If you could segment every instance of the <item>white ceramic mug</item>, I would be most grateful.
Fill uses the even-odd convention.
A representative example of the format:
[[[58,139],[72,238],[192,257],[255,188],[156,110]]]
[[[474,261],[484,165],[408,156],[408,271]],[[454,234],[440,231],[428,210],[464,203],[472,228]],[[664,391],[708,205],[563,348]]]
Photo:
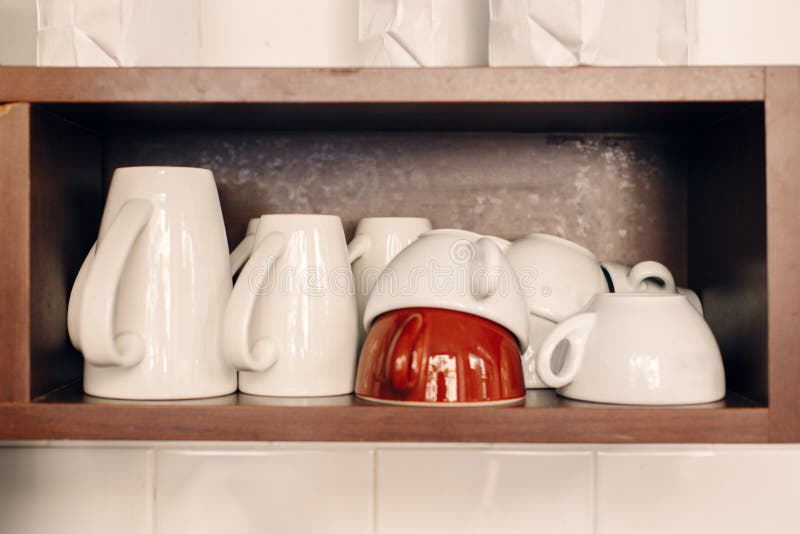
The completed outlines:
[[[609,291],[599,262],[592,252],[578,244],[560,237],[544,234],[531,234],[513,242],[505,253],[515,272],[515,281],[526,300],[529,326],[529,344],[523,354],[523,366],[527,388],[532,389],[548,387],[536,376],[536,354],[541,341],[558,322],[581,310],[590,300],[594,294]]]
[[[382,271],[397,254],[424,233],[431,230],[431,223],[427,218],[405,217],[372,217],[361,219],[356,228],[354,237],[348,245],[348,252],[353,271],[358,309],[360,339],[364,336],[363,318],[366,302],[378,277]]]
[[[719,348],[709,327],[684,296],[678,294],[629,292],[597,294],[585,311],[560,323],[543,342],[537,355],[537,373],[546,384],[559,390],[559,394],[569,398],[586,401],[625,404],[661,405],[709,403],[725,396],[725,375]],[[566,339],[568,345],[563,364],[555,373],[551,360],[555,349]]]
[[[239,387],[243,393],[274,396],[323,396],[347,394],[353,391],[357,349],[357,314],[352,274],[341,220],[338,216],[303,214],[276,214],[261,216],[255,238],[255,246],[235,285],[226,309],[223,331],[223,349],[228,361],[240,370]]]
[[[604,261],[601,265],[611,279],[614,292],[626,292],[635,291],[679,293],[685,296],[696,310],[702,315],[703,311],[702,304],[697,294],[689,288],[676,287],[673,276],[667,267],[655,261],[644,261],[632,267],[617,263]]]
[[[223,311],[231,290],[231,281],[227,240],[217,190],[212,173],[207,169],[172,167],[131,167],[116,169],[112,179],[96,244],[89,253],[73,285],[68,308],[68,331],[73,345],[85,355],[84,389],[87,394],[121,399],[180,399],[223,395],[236,391],[236,371],[223,359],[220,339]]]

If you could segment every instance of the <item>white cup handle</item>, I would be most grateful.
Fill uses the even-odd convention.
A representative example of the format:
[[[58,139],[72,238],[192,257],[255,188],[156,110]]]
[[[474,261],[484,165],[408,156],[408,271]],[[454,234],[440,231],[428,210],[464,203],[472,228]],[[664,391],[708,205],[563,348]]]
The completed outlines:
[[[93,264],[96,251],[96,241],[86,256],[78,272],[72,287],[68,303],[67,314],[67,327],[70,340],[75,349],[81,351],[80,338],[80,314],[83,300],[83,296],[86,280]]]
[[[593,327],[596,319],[596,313],[589,312],[578,314],[563,321],[545,338],[536,357],[536,370],[539,377],[547,386],[554,388],[560,388],[572,382],[580,369],[584,356],[587,338]],[[569,342],[569,346],[562,369],[556,375],[551,369],[551,359],[555,348],[565,339]]]
[[[231,276],[235,275],[242,267],[251,255],[255,239],[255,235],[247,235],[234,249],[230,254]]]
[[[286,237],[277,231],[269,234],[256,245],[249,260],[245,265],[233,289],[227,304],[223,320],[222,345],[223,353],[230,364],[241,371],[265,371],[275,364],[279,356],[277,343],[269,337],[261,337],[251,346],[249,340],[250,325],[256,299],[260,292],[258,281],[268,279],[278,258],[286,250]]]
[[[469,282],[473,295],[476,299],[485,299],[495,294],[501,286],[502,278],[502,265],[503,253],[499,246],[490,238],[482,237],[475,242],[475,246],[476,254],[471,263],[470,278]]]
[[[131,199],[124,204],[115,217],[102,241],[94,248],[95,252],[86,272],[80,272],[70,299],[77,297],[80,304],[78,317],[72,316],[72,330],[78,331],[78,335],[71,334],[77,341],[86,360],[95,366],[113,366],[130,367],[140,362],[144,356],[144,341],[138,333],[126,332],[116,335],[114,331],[114,323],[117,295],[122,274],[133,246],[150,219],[153,210],[152,203],[143,199]]]
[[[532,345],[527,345],[525,352],[521,356],[522,363],[523,365],[523,369],[527,371],[531,374],[534,374],[535,372],[536,361],[535,360],[536,352]]]
[[[349,263],[352,263],[364,255],[368,251],[371,246],[371,241],[368,235],[362,234],[357,234],[348,245],[348,259]]]
[[[254,245],[256,232],[260,223],[260,218],[252,218],[248,223],[246,230],[246,236],[235,248],[230,254],[231,275],[234,276],[241,268],[250,256]]]
[[[646,279],[652,278],[660,280],[666,291],[671,292],[676,292],[676,285],[672,274],[667,267],[658,262],[647,260],[639,263],[632,267],[628,275],[628,280],[631,286],[636,290],[644,289],[644,283]]]

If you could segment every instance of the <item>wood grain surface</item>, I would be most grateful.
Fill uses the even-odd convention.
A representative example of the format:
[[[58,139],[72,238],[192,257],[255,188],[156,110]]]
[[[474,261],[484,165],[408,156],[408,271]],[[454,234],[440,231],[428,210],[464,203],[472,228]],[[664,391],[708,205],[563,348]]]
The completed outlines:
[[[140,402],[105,400],[81,395],[77,388],[71,388],[41,401],[23,405],[0,405],[0,439],[100,439],[276,441],[378,441],[598,443],[669,442],[764,442],[767,438],[767,410],[733,395],[725,402],[697,406],[675,407],[616,406],[571,401],[557,397],[552,391],[529,391],[525,402],[517,406],[474,408],[420,408],[373,404],[350,396],[302,399],[259,397],[241,394],[211,399],[171,402]]]
[[[30,342],[28,334],[31,317],[29,312],[30,284],[30,226],[30,169],[29,156],[30,106],[26,104],[0,105],[0,185],[0,218],[3,222],[0,226],[0,292],[0,402],[24,402],[30,399],[29,377],[30,359]]]
[[[762,104],[755,104],[706,127],[691,130],[689,143],[688,216],[687,234],[689,244],[688,285],[698,291],[703,301],[704,315],[719,343],[725,364],[727,388],[748,393],[750,397],[766,403],[768,398],[767,297],[767,222],[764,109]]]
[[[767,68],[766,134],[767,180],[767,251],[768,257],[767,280],[768,287],[770,440],[777,442],[800,442],[800,205],[800,90],[800,67]]]
[[[66,309],[73,281],[86,254],[95,240],[101,214],[103,141],[99,135],[35,106],[31,108],[30,187],[30,396],[35,397],[81,378],[83,359],[71,346],[66,330]]]
[[[57,102],[295,102],[574,102],[745,101],[764,100],[763,69],[758,67],[719,67],[525,68],[377,68],[357,69],[259,68],[79,68],[5,67],[0,70],[0,101]]]

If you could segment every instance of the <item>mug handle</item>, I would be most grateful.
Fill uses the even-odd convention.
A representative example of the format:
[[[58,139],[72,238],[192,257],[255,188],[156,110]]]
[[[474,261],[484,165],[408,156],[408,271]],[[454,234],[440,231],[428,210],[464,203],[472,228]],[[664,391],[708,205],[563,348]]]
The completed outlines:
[[[655,261],[648,260],[639,263],[632,267],[628,275],[628,280],[631,286],[637,290],[642,289],[645,280],[651,278],[660,280],[665,290],[669,292],[676,292],[676,285],[672,274],[667,267],[660,263]]]
[[[524,353],[522,353],[521,358],[523,369],[529,373],[527,374],[535,374],[536,370],[536,352],[532,346],[528,345]]]
[[[424,337],[424,320],[418,313],[414,313],[406,319],[395,336],[389,350],[391,350],[389,360],[391,381],[394,389],[399,392],[404,392],[413,388],[417,383],[421,374]]]
[[[71,290],[67,308],[67,325],[68,335],[71,342],[75,349],[81,351],[80,338],[80,313],[82,305],[86,281],[94,261],[97,243],[95,241],[82,263],[74,282]]]
[[[539,377],[547,386],[554,388],[560,388],[572,382],[580,369],[584,356],[587,338],[593,327],[596,320],[596,314],[591,312],[578,314],[560,323],[544,340],[536,358],[536,370]],[[569,346],[562,369],[557,374],[553,373],[551,366],[551,360],[554,350],[564,338],[569,341]]]
[[[261,219],[256,218],[249,221],[247,226],[245,238],[238,244],[230,254],[231,275],[233,276],[239,271],[250,256],[252,252],[255,240],[255,235]]]
[[[75,337],[78,341],[85,359],[95,366],[114,366],[129,367],[138,364],[144,357],[144,341],[137,332],[126,332],[116,335],[114,331],[114,323],[117,295],[122,274],[133,246],[150,219],[153,211],[152,203],[143,199],[132,199],[124,203],[112,222],[102,242],[98,243],[90,265],[85,274],[80,272],[73,290],[80,304],[78,317],[73,316],[72,324],[79,334]]]
[[[357,234],[348,245],[348,260],[350,264],[361,257],[368,251],[371,246],[371,241],[368,235],[362,234]]]
[[[473,296],[477,299],[481,300],[489,297],[495,294],[499,289],[501,285],[503,253],[497,244],[491,238],[483,237],[475,241],[476,253],[471,263],[470,282]],[[481,274],[476,281],[476,275],[479,271],[483,271],[485,275]]]
[[[275,364],[279,356],[277,343],[271,337],[262,337],[251,346],[249,342],[250,325],[256,299],[259,293],[259,288],[253,285],[254,275],[259,267],[266,265],[262,279],[267,279],[277,260],[286,250],[286,238],[282,233],[274,232],[267,235],[254,249],[235,284],[227,304],[223,319],[222,350],[229,363],[239,370],[246,371],[265,371]]]
[[[234,249],[230,254],[231,276],[235,275],[242,267],[251,255],[255,239],[255,235],[247,235]]]

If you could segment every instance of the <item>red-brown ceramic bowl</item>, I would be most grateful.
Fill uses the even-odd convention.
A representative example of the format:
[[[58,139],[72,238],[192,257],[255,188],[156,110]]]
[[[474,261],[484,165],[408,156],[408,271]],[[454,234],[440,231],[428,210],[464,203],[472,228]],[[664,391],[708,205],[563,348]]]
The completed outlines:
[[[505,328],[486,319],[462,312],[432,308],[409,308],[384,313],[373,322],[362,349],[358,369],[355,392],[358,397],[380,402],[434,405],[473,405],[513,403],[525,398],[525,388],[519,348],[516,338]]]

